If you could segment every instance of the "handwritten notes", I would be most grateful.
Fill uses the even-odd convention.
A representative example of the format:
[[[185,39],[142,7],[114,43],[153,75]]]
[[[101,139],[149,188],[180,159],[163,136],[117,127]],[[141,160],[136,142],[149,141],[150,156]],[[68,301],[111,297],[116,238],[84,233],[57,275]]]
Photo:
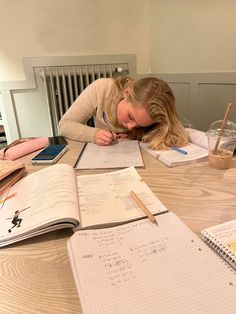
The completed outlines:
[[[101,174],[77,176],[78,195],[79,199],[80,212],[81,228],[93,225],[105,224],[124,221],[141,218],[145,216],[142,210],[135,204],[130,196],[130,191],[134,190],[139,196],[153,214],[155,214],[168,211],[167,209],[148,187],[146,183],[142,181],[138,173],[134,167],[131,167],[120,170],[118,170]]]
[[[236,279],[234,274],[211,249],[207,246],[171,212],[158,216],[159,229],[147,219],[141,220],[120,226],[103,229],[80,231],[76,232],[68,242],[68,252],[84,313],[134,313],[138,314],[149,313],[162,313],[233,313],[236,307]]]

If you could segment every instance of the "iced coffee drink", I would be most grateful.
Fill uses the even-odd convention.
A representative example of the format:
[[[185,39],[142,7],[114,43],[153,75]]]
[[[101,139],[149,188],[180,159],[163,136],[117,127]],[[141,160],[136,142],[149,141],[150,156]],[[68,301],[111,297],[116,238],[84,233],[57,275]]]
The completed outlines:
[[[212,123],[209,128],[207,132],[208,140],[208,154],[209,166],[216,169],[228,169],[231,167],[231,163],[233,156],[234,151],[236,142],[236,124],[231,121],[223,119],[225,120],[218,120]]]
[[[231,164],[233,153],[232,151],[224,149],[220,149],[215,152],[210,150],[209,155],[208,157],[209,161],[209,165],[214,168],[223,170],[225,169],[229,169]]]

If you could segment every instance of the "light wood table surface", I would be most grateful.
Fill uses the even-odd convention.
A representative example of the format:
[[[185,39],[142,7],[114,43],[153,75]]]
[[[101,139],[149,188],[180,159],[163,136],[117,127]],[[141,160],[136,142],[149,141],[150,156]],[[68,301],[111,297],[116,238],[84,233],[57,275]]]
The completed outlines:
[[[79,298],[77,293],[67,255],[66,244],[68,239],[73,233],[69,230],[60,230],[14,244],[10,246],[0,249],[0,314],[34,314],[38,313],[49,314],[66,313],[74,314],[82,313]],[[157,196],[169,210],[175,212],[197,235],[204,228],[236,218],[236,159],[235,156],[231,168],[227,170],[218,170],[210,168],[206,162],[170,168],[163,164],[146,153],[142,151],[146,169],[138,169],[139,174]],[[74,165],[81,148],[81,143],[69,142],[69,150],[58,162]],[[25,161],[28,174],[44,167],[31,165],[30,159],[35,153],[20,159]],[[77,170],[76,175],[104,172],[105,171]]]

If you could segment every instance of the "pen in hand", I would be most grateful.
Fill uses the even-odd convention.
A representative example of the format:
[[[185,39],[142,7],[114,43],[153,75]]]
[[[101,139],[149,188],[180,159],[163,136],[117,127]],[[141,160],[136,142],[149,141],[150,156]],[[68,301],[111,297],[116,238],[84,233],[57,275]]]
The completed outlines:
[[[104,111],[102,114],[102,117],[106,125],[108,130],[112,135],[113,140],[112,138],[113,143],[117,143],[117,141],[118,140],[114,139],[112,130],[111,129],[107,121],[106,115]]]

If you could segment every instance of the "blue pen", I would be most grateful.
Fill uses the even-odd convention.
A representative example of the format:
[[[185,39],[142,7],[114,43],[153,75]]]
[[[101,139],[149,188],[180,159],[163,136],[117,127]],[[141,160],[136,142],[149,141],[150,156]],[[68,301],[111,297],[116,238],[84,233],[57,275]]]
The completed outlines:
[[[108,124],[106,117],[106,115],[104,111],[102,114],[102,117],[110,133],[111,132],[112,134],[112,131]],[[113,140],[113,143],[117,143],[117,141],[113,138],[112,142]]]
[[[184,150],[174,146],[172,146],[171,149],[176,151],[182,154],[187,155],[188,154],[187,151]]]

